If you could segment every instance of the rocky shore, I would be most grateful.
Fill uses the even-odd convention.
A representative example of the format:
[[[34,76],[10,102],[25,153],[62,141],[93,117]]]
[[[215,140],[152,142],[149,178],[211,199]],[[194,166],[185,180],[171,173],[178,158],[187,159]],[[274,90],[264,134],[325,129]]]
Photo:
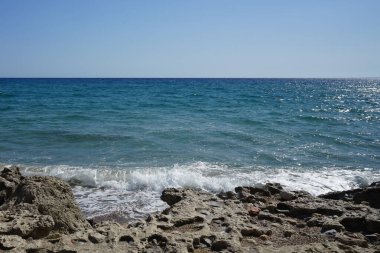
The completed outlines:
[[[23,177],[18,168],[14,166],[0,168],[0,252],[58,252],[62,253],[89,252],[278,252],[380,252],[380,183],[374,183],[367,187],[343,192],[333,192],[320,196],[314,196],[302,191],[285,191],[281,185],[273,183],[257,187],[237,187],[234,192],[225,192],[217,195],[193,189],[165,189],[160,198],[170,206],[160,213],[152,214],[146,219],[123,224],[117,223],[110,217],[87,220],[82,214],[67,183],[57,178],[35,176]]]

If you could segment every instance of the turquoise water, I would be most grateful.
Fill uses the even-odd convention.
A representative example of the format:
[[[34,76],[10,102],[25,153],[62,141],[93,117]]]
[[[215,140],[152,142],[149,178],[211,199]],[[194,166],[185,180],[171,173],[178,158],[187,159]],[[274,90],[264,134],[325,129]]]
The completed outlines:
[[[0,164],[21,164],[26,173],[55,175],[66,179],[75,178],[82,181],[82,185],[75,188],[77,197],[84,210],[90,215],[117,208],[130,213],[134,211],[148,212],[162,206],[157,197],[164,187],[192,186],[212,191],[228,190],[238,185],[278,181],[291,188],[301,188],[317,194],[332,190],[346,189],[380,179],[380,79],[0,79]],[[125,203],[134,203],[132,209],[125,209]]]

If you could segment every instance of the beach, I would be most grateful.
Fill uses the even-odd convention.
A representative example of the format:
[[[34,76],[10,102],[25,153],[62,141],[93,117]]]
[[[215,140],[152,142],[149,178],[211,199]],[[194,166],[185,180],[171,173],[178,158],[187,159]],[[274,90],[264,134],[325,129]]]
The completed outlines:
[[[118,219],[117,214],[99,218],[88,219],[82,214],[69,185],[58,178],[37,176],[27,177],[22,176],[17,166],[3,167],[0,173],[1,190],[0,250],[12,252],[285,252],[380,252],[380,212],[379,207],[380,181],[367,187],[343,192],[333,192],[316,197],[304,191],[286,191],[280,184],[269,183],[260,187],[248,186],[236,187],[234,191],[223,192],[216,195],[201,190],[168,188],[163,191],[160,198],[169,206],[164,211],[152,213],[146,218],[129,222]]]

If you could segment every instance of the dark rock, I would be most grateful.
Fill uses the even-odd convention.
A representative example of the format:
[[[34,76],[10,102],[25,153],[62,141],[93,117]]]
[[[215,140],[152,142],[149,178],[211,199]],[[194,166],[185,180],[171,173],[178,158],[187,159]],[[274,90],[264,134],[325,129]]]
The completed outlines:
[[[182,200],[182,191],[179,190],[174,188],[168,188],[163,191],[161,196],[161,200],[165,202],[170,206],[172,206]]]
[[[254,194],[258,194],[264,196],[271,196],[271,194],[269,190],[264,187],[249,187],[250,193],[256,195]]]
[[[283,189],[284,188],[280,185],[282,184],[276,183],[267,183],[265,186],[266,188],[272,195],[280,193]]]
[[[337,192],[333,192],[321,195],[319,197],[327,199],[342,200],[349,201],[353,201],[356,203],[367,203],[372,207],[376,208],[380,208],[380,182],[376,182],[371,184],[371,185],[367,187],[350,190]]]
[[[366,239],[370,242],[373,243],[379,241],[379,234],[367,234],[369,235],[365,235]]]
[[[228,192],[222,192],[217,195],[219,198],[227,200],[225,199],[236,199],[237,197],[237,196],[234,192],[230,191],[226,191]]]
[[[218,251],[226,250],[227,249],[231,246],[229,242],[224,240],[218,240],[214,242],[213,243],[211,247],[211,250]]]
[[[12,167],[4,167],[0,174],[0,205],[4,204],[12,195],[14,192],[17,186],[23,178],[18,167],[14,166],[10,166]]]
[[[346,217],[342,219],[341,218],[340,222],[345,228],[347,231],[354,232],[358,232],[365,231],[366,229],[366,222],[365,217]]]
[[[376,208],[380,208],[380,187],[376,187],[374,188],[369,188],[362,190],[364,191],[359,192],[354,195],[353,199],[355,203],[368,202],[370,206]]]
[[[148,237],[148,242],[159,246],[161,247],[165,247],[167,245],[168,241],[169,240],[165,237],[159,234],[154,234]]]
[[[367,215],[365,219],[366,229],[369,233],[380,233],[380,218],[379,216],[371,215]]]
[[[286,237],[291,237],[294,233],[294,231],[292,230],[285,230],[283,234],[285,238]]]

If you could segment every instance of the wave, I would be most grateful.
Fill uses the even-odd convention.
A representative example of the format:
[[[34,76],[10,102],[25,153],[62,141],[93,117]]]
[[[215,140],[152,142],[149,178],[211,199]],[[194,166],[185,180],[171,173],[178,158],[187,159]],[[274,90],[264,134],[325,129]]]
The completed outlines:
[[[345,190],[369,184],[380,179],[380,171],[375,169],[338,168],[334,167],[317,169],[295,168],[243,167],[236,167],[213,163],[201,162],[195,162],[189,164],[175,165],[168,167],[127,168],[122,166],[117,168],[101,167],[79,167],[64,165],[40,167],[26,167],[22,168],[23,173],[29,175],[45,175],[56,176],[68,181],[75,182],[73,189],[76,198],[84,213],[89,217],[117,211],[132,219],[144,217],[150,213],[162,210],[168,206],[160,200],[160,195],[163,189],[170,187],[187,187],[200,189],[215,193],[232,190],[237,186],[247,186],[264,184],[268,182],[279,182],[289,190],[304,190],[316,195],[322,194],[331,191]]]
[[[233,190],[235,186],[261,184],[269,182],[278,182],[282,184],[286,187],[293,190],[304,190],[316,195],[325,193],[332,190],[337,191],[365,185],[380,179],[380,171],[375,169],[369,168],[362,169],[343,167],[325,167],[317,169],[296,167],[294,168],[273,168],[260,166],[256,167],[233,167],[222,164],[202,162],[193,163],[180,165],[176,164],[170,167],[159,167],[131,168],[121,167],[111,168],[98,166],[96,167],[78,167],[65,165],[53,166],[48,166],[40,168],[32,167],[26,167],[22,170],[27,174],[35,174],[56,176],[66,180],[74,179],[84,186],[95,187],[102,187],[122,189],[130,191],[142,190],[161,191],[165,188],[170,187],[189,187],[202,189],[208,191],[215,192]]]

